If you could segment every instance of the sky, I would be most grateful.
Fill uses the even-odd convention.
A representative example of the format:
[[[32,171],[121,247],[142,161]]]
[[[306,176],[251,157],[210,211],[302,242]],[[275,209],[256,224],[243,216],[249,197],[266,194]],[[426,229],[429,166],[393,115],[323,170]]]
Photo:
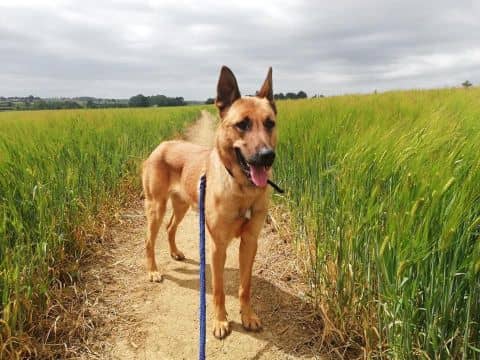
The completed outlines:
[[[27,96],[56,97],[91,96],[109,98],[126,98],[139,93],[146,95],[161,94],[199,100],[214,97],[220,67],[227,64],[235,73],[242,94],[252,94],[259,89],[269,66],[273,67],[274,93],[304,90],[310,96],[316,94],[331,95],[403,89],[457,86],[468,78],[474,85],[480,83],[480,1],[449,0],[395,1],[382,0],[290,1],[140,1],[50,1],[0,0],[0,96]]]

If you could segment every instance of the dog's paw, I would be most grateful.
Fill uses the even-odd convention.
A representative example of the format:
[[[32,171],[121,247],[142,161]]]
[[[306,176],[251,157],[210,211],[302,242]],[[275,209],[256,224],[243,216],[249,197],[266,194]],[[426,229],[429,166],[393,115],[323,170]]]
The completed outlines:
[[[250,331],[260,331],[262,328],[261,322],[259,318],[253,311],[248,311],[250,312],[242,312],[241,316],[242,324],[245,330]]]
[[[177,261],[181,261],[185,259],[185,255],[180,251],[178,250],[174,252],[171,252],[171,254],[170,254],[172,258],[173,259]]]
[[[228,321],[221,321],[215,320],[214,323],[213,335],[218,339],[222,339],[229,335],[230,331],[230,326]]]
[[[149,271],[148,273],[148,277],[150,282],[162,282],[163,280],[163,276],[160,272],[156,271]]]

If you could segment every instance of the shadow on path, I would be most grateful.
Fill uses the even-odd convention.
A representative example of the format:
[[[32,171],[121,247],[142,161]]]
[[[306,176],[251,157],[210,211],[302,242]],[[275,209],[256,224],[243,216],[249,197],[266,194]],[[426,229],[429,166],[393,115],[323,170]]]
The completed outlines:
[[[319,356],[325,353],[326,348],[322,347],[323,323],[320,313],[314,311],[313,307],[307,304],[300,298],[280,289],[269,281],[257,275],[252,275],[252,305],[262,321],[263,331],[257,332],[249,332],[244,329],[241,323],[231,321],[232,332],[240,332],[264,341],[268,344],[258,352],[254,359],[261,359],[263,353],[267,351],[274,345],[286,353],[293,356]],[[175,282],[178,286],[198,291],[198,269],[189,269],[185,267],[179,266],[172,269],[164,276],[165,280]],[[239,269],[225,268],[225,295],[238,298]],[[210,284],[211,274],[209,263],[205,272],[207,276],[207,293],[211,296],[211,288]],[[175,272],[185,275],[196,276],[191,279],[182,279],[175,276]],[[186,264],[199,266],[199,262],[189,259],[185,259]],[[207,299],[207,309],[212,306]],[[212,330],[207,325],[207,332]]]

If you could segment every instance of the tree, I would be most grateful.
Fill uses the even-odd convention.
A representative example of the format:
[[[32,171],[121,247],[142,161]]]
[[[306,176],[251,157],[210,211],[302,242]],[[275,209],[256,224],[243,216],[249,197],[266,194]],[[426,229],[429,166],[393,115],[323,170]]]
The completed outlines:
[[[186,105],[185,101],[183,97],[175,97],[173,100],[173,101],[171,105],[176,106],[182,106]]]
[[[153,95],[146,98],[148,103],[147,107],[148,106],[181,106],[186,105],[186,104],[183,97],[168,97],[164,95]]]
[[[46,101],[42,100],[38,100],[38,101],[33,102],[32,108],[35,110],[40,110],[47,109],[48,107]]]
[[[208,98],[205,102],[205,104],[214,104],[215,101],[214,98]]]
[[[467,89],[472,86],[472,83],[469,81],[467,80],[465,81],[461,84],[463,87]]]
[[[139,95],[134,96],[129,99],[129,106],[134,107],[148,107],[149,105],[149,103],[148,98],[141,94],[137,94]]]
[[[156,95],[152,96],[149,96],[148,99],[148,105],[151,106],[166,106],[168,102],[167,99],[167,97],[163,95]]]
[[[306,92],[305,92],[301,90],[301,92],[300,90],[297,94],[297,98],[299,99],[303,99],[307,98],[307,96]]]
[[[75,101],[68,100],[68,101],[61,102],[57,104],[54,104],[54,108],[73,109],[79,109],[83,107]]]

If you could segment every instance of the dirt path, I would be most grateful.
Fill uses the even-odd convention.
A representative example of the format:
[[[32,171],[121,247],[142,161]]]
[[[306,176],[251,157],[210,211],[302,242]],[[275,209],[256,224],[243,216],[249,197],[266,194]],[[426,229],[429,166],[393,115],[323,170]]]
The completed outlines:
[[[98,320],[89,342],[89,349],[81,358],[122,359],[195,359],[198,355],[198,220],[195,212],[190,211],[179,227],[177,234],[177,244],[187,257],[183,262],[174,261],[169,257],[165,230],[160,232],[156,251],[158,264],[164,269],[165,279],[162,283],[148,283],[144,267],[144,247],[145,225],[142,203],[139,199],[130,209],[126,209],[119,215],[121,223],[112,230],[113,240],[110,248],[101,256],[102,260],[91,269],[88,276],[95,281],[88,286],[98,287],[101,294],[92,306]],[[259,250],[254,268],[253,285],[253,305],[263,322],[264,330],[258,333],[246,332],[241,325],[237,295],[238,283],[238,240],[230,246],[227,260],[225,277],[226,289],[226,304],[232,326],[232,334],[223,341],[215,339],[211,333],[211,305],[210,284],[207,282],[207,359],[280,359],[319,358],[321,330],[319,318],[302,299],[305,286],[298,275],[289,245],[284,243],[270,225],[266,226],[259,241]],[[205,111],[199,120],[186,134],[190,141],[212,145],[215,119]],[[208,270],[207,279],[211,276]]]

